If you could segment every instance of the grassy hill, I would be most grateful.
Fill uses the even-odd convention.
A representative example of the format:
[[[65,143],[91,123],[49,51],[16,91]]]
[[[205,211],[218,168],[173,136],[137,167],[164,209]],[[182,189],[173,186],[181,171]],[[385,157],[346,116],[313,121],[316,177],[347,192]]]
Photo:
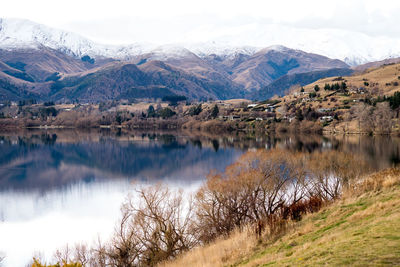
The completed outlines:
[[[329,78],[321,79],[304,87],[305,91],[313,91],[316,84],[322,89],[324,88],[325,84],[331,84],[337,82],[345,81],[349,89],[362,87],[370,91],[374,89],[379,91],[374,92],[380,94],[389,95],[393,94],[393,93],[400,90],[400,64],[387,64],[376,68],[372,68],[360,73],[350,76],[342,76],[343,80],[337,80],[337,77],[333,78]]]
[[[318,265],[341,266],[400,266],[400,199],[400,171],[392,169],[372,175],[359,185],[351,190],[341,199],[327,206],[317,213],[306,216],[302,221],[290,224],[282,234],[273,236],[266,234],[258,240],[251,228],[233,234],[228,238],[221,239],[209,245],[194,250],[171,262],[162,265],[165,266],[313,266]]]
[[[283,95],[293,86],[303,86],[326,77],[336,77],[342,75],[351,75],[353,72],[353,70],[346,68],[334,68],[332,69],[315,71],[302,73],[288,74],[281,77],[277,79],[268,85],[262,88],[258,91],[251,94],[251,98],[258,99],[266,99],[275,95]]]

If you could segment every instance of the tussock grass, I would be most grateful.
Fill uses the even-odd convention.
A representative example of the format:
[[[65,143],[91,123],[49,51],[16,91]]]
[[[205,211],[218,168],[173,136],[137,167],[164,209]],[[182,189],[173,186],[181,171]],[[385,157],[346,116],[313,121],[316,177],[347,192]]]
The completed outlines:
[[[229,262],[234,262],[245,257],[246,255],[251,254],[255,251],[257,244],[257,239],[250,227],[248,227],[242,230],[236,230],[228,237],[223,237],[208,245],[194,249],[171,262],[165,262],[159,265],[165,267],[169,266],[202,267],[222,266]]]
[[[261,239],[257,239],[250,227],[242,231],[236,231],[227,238],[219,239],[212,243],[184,254],[174,261],[161,264],[161,266],[277,266],[313,266],[317,265],[340,266],[400,266],[400,169],[390,169],[370,175],[359,183],[345,191],[341,199],[324,208],[318,213],[306,215],[301,222],[289,223],[284,233],[272,236],[266,232]]]

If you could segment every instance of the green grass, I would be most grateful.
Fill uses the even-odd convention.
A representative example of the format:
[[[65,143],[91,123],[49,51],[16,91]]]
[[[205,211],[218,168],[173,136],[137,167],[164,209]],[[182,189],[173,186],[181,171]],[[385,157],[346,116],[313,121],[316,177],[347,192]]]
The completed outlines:
[[[261,242],[252,254],[234,264],[236,266],[317,266],[321,265],[332,266],[400,266],[400,188],[398,185],[378,192],[369,192],[357,198],[341,200],[317,213],[306,216],[303,221],[298,223],[282,237],[271,244]]]

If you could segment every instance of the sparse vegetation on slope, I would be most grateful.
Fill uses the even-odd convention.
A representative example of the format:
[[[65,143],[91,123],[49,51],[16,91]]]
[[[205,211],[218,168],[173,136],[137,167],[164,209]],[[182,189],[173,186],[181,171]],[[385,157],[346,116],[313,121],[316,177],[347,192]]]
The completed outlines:
[[[227,238],[222,238],[209,245],[195,249],[172,262],[162,264],[162,266],[255,266],[312,266],[319,265],[342,266],[398,266],[400,262],[400,234],[398,230],[400,226],[400,169],[390,169],[385,171],[371,175],[362,182],[348,189],[343,198],[327,206],[317,213],[308,215],[301,221],[287,225],[286,232],[273,236],[264,233],[263,238],[257,239],[251,229],[247,228],[241,232],[235,232]]]

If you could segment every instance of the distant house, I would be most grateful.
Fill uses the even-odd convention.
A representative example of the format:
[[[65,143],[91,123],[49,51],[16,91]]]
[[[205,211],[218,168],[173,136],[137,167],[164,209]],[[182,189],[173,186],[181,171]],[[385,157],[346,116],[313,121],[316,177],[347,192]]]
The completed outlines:
[[[322,116],[321,118],[320,116],[320,121],[323,122],[329,122],[333,121],[333,117],[331,116]]]
[[[268,107],[263,111],[268,112],[274,112],[275,111],[275,107],[274,107],[270,106],[272,107]]]
[[[330,108],[321,108],[317,110],[318,112],[323,113],[329,112],[333,110]]]
[[[229,120],[233,121],[241,119],[240,118],[240,116],[236,115],[232,115],[228,116],[229,118]]]
[[[236,115],[231,115],[227,116],[220,116],[218,117],[220,121],[221,120],[225,121],[229,120],[232,121],[239,120],[240,118],[240,116]]]
[[[247,105],[247,108],[253,108],[257,106],[259,104],[251,104]]]
[[[350,92],[354,94],[365,94],[367,92],[366,88],[362,87],[357,87],[359,88],[354,88],[350,89]]]

